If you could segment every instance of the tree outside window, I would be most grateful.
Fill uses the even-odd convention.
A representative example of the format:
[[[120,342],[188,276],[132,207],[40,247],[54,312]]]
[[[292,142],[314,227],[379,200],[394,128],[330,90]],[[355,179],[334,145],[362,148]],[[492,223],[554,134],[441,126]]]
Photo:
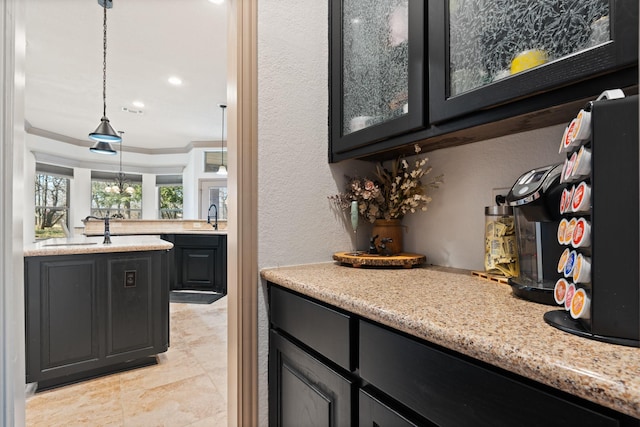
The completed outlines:
[[[91,203],[91,215],[102,218],[104,217],[128,219],[141,219],[142,215],[142,185],[138,182],[131,182],[124,186],[115,186],[113,181],[92,178]],[[129,193],[126,188],[130,186],[133,190]]]
[[[183,185],[178,185],[172,186],[168,185],[158,186],[159,192],[159,219],[182,219],[183,211]]]
[[[69,196],[70,179],[65,177],[57,176],[44,173],[37,173],[35,179],[35,235],[36,239],[43,239],[57,237],[65,237],[68,226]]]

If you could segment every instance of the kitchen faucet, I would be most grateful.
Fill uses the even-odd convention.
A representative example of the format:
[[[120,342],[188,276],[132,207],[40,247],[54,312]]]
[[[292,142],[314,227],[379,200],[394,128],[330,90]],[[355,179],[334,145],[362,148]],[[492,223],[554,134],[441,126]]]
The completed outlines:
[[[83,222],[85,222],[89,220],[89,219],[104,220],[104,237],[103,244],[111,244],[109,222],[109,217],[107,216],[103,217],[105,218],[100,218],[93,216],[87,216],[84,220]]]
[[[214,230],[218,230],[218,210],[216,205],[215,204],[211,204],[208,209],[207,219],[207,223],[210,224],[211,224],[211,218],[210,214],[212,206],[214,209],[215,207],[215,222],[213,226]]]

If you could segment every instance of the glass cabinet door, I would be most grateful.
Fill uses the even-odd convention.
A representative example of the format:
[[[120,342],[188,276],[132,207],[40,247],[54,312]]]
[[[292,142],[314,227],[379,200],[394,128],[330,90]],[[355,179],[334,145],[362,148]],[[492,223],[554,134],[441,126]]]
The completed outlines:
[[[423,126],[424,83],[424,0],[331,0],[331,134],[334,151],[350,149]]]
[[[434,68],[431,83],[433,102],[430,109],[432,123],[472,111],[530,95],[606,71],[622,67],[637,60],[637,36],[632,37],[636,43],[620,43],[623,34],[637,34],[638,0],[438,0],[429,2],[430,27],[429,42]]]

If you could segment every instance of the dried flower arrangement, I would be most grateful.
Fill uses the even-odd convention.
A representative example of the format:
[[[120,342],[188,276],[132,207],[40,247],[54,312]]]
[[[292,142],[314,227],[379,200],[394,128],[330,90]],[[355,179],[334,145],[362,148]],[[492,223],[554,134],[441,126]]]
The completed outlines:
[[[402,219],[407,213],[414,213],[419,210],[426,211],[428,206],[432,199],[427,193],[427,188],[436,188],[443,183],[443,175],[439,175],[427,183],[422,183],[422,178],[431,172],[432,167],[425,167],[428,161],[426,157],[416,159],[412,169],[403,155],[392,162],[389,169],[385,168],[381,164],[377,165],[374,179],[346,176],[347,183],[345,192],[329,197],[338,208],[347,210],[353,201],[357,202],[359,215],[372,223],[377,219]],[[416,155],[420,153],[421,148],[416,143],[415,148]]]

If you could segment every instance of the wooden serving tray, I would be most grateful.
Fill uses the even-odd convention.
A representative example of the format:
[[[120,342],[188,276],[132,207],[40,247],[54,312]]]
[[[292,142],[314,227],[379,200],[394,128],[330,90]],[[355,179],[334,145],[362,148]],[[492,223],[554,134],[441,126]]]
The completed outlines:
[[[357,268],[362,266],[375,267],[397,267],[412,268],[413,266],[420,265],[426,262],[426,256],[424,255],[408,253],[401,253],[393,256],[371,255],[364,253],[361,255],[350,255],[350,252],[338,252],[333,254],[333,259],[344,265],[350,265]]]

